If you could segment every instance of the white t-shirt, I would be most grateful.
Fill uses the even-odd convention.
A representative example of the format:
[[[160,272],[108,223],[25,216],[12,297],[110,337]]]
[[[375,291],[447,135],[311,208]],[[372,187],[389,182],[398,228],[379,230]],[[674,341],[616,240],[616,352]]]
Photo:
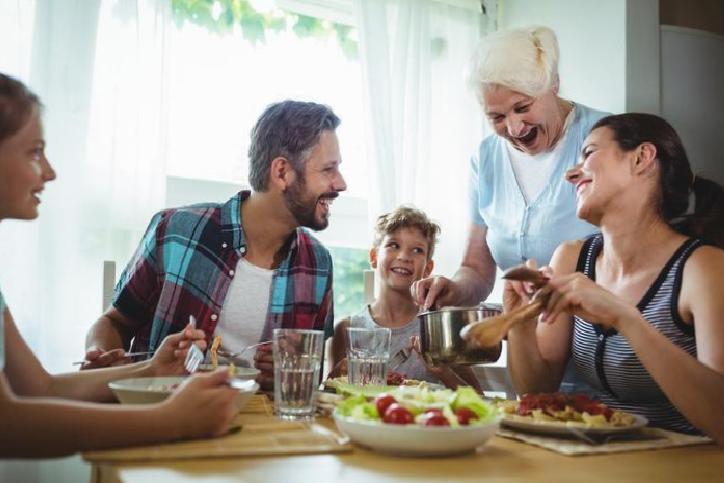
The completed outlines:
[[[506,143],[513,171],[518,185],[526,201],[526,205],[532,203],[543,190],[548,183],[559,161],[561,152],[565,144],[564,140],[568,133],[568,128],[574,116],[575,105],[568,114],[564,123],[562,136],[552,150],[533,155],[525,153],[514,148],[510,143]]]
[[[221,335],[224,349],[235,351],[259,342],[266,322],[269,303],[271,286],[274,270],[261,268],[247,261],[242,256],[237,263],[234,277],[230,284],[228,292],[215,331],[215,335]],[[243,354],[241,358],[248,359],[254,354],[252,350],[250,354]]]

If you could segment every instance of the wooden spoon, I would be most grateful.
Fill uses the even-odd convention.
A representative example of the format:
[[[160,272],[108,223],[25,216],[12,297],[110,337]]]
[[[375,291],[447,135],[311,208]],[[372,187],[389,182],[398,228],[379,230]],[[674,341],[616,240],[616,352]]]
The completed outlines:
[[[540,271],[532,269],[524,265],[518,265],[505,271],[502,277],[504,279],[531,283],[535,289],[539,289],[547,283],[548,277],[541,273]]]
[[[513,325],[537,316],[542,312],[546,305],[550,294],[546,290],[541,290],[547,283],[549,279],[538,270],[534,270],[524,265],[519,265],[507,270],[503,275],[504,279],[526,282],[530,282],[537,291],[531,303],[517,308],[509,312],[473,323],[466,326],[459,332],[462,338],[482,348],[494,347],[500,343]]]
[[[501,342],[512,326],[518,323],[535,317],[540,314],[546,305],[546,297],[541,297],[528,304],[517,308],[507,313],[489,318],[467,325],[461,330],[460,335],[463,339],[479,347],[484,348],[497,346]]]

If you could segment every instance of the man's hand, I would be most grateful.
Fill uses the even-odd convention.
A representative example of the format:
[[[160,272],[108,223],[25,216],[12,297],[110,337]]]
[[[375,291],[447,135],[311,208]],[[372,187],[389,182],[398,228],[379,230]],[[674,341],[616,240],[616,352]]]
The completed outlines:
[[[256,380],[259,384],[261,389],[266,391],[270,391],[274,389],[274,363],[273,359],[272,344],[259,347],[254,357],[254,366],[261,371]]]
[[[106,351],[106,350],[93,346],[95,347],[89,347],[85,355],[85,360],[79,369],[81,370],[103,368],[127,364],[132,361],[125,357],[126,352],[125,349],[119,348]]]
[[[202,351],[206,349],[207,345],[204,331],[200,329],[195,329],[188,325],[184,330],[178,333],[169,335],[164,339],[151,360],[151,366],[154,373],[159,376],[170,375],[185,374],[186,370],[184,366],[185,359],[191,344],[197,345]]]

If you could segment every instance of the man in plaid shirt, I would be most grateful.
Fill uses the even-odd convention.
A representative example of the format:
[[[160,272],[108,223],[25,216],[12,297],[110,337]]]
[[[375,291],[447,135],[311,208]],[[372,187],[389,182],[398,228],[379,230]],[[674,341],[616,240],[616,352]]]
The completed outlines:
[[[124,362],[125,350],[155,350],[166,335],[183,330],[192,315],[209,340],[215,335],[221,335],[226,349],[233,351],[269,339],[274,328],[299,328],[325,330],[327,336],[331,335],[333,319],[332,282],[332,262],[329,252],[305,229],[321,230],[327,227],[331,202],[347,187],[339,169],[341,159],[335,130],[341,121],[328,107],[319,104],[285,101],[268,107],[254,126],[249,153],[249,181],[253,191],[242,191],[224,204],[208,203],[164,210],[154,216],[136,252],[121,276],[116,288],[112,306],[92,327],[87,336],[86,369]],[[272,359],[269,346],[257,350],[254,364],[262,371],[259,380],[263,387],[270,388],[273,382]]]

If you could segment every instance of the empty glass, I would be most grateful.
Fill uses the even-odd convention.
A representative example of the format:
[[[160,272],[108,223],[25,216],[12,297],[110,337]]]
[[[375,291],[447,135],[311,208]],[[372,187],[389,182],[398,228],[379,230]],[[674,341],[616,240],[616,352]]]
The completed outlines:
[[[348,379],[351,384],[370,385],[382,385],[386,383],[387,364],[389,359],[391,334],[391,329],[379,327],[377,328],[348,328],[348,347],[347,351],[348,367]]]
[[[323,331],[295,329],[274,329],[273,334],[274,385],[274,399],[275,411],[281,419],[294,420],[308,420],[313,419],[315,411],[315,391],[320,381],[319,376],[322,358],[323,342]]]

